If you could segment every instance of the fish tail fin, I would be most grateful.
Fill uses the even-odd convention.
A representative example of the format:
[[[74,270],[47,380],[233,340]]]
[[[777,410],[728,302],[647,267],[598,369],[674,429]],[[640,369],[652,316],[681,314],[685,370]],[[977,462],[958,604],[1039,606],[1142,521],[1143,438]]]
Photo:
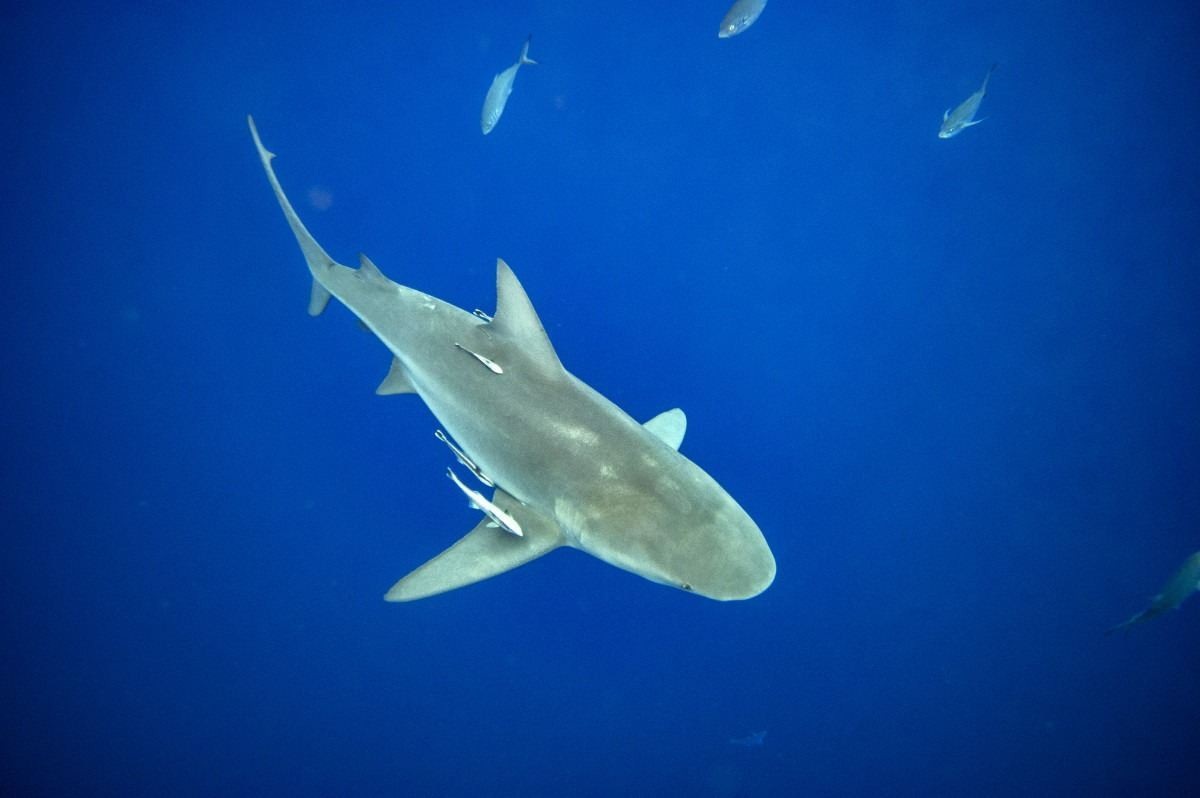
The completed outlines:
[[[998,63],[993,63],[985,76],[985,78],[981,87],[981,92],[986,92],[987,87],[989,82],[992,75],[998,68]]]
[[[528,53],[532,37],[531,33],[527,38],[525,42],[520,56],[519,63],[523,65],[537,65],[538,62],[528,57]]]

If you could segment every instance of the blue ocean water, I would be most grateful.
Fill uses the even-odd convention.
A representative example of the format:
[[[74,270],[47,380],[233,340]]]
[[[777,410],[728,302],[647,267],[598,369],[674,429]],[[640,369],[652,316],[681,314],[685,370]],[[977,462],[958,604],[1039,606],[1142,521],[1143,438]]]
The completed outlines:
[[[7,304],[0,322],[5,476],[0,788],[5,795],[580,796],[937,795],[1182,795],[1194,788],[1200,706],[1200,599],[1117,637],[1102,632],[1138,611],[1200,541],[1200,151],[1195,144],[1200,28],[1192,3],[775,3],[748,32],[725,41],[714,34],[728,3],[210,3],[146,10],[96,5],[11,9],[1,31]],[[373,396],[389,355],[342,307],[310,320],[305,265],[263,177],[244,120],[253,113],[283,183],[324,248],[345,264],[363,250],[392,278],[467,308],[493,308],[496,256],[520,274],[566,367],[640,420],[681,405],[691,421],[682,451],[718,479],[760,524],[779,562],[775,585],[752,601],[724,604],[670,590],[565,549],[494,580],[410,605],[381,601],[390,584],[465,533],[478,519],[444,478],[447,456],[419,399]],[[478,112],[492,75],[514,62],[528,33],[538,66],[522,68],[503,120],[481,136]],[[935,137],[943,111],[972,93],[997,62],[978,125],[947,141]],[[730,744],[764,730],[761,746]]]

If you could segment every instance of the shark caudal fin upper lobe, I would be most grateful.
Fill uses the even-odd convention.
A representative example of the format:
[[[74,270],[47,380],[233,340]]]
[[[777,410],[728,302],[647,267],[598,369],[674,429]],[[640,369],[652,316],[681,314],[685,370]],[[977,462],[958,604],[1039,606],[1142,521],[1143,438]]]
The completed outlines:
[[[262,164],[278,201],[302,251],[314,280],[312,287],[308,309],[309,314],[315,316],[320,314],[328,304],[331,294],[321,283],[321,274],[338,265],[320,246],[302,223],[284,192],[274,172],[271,162],[276,156],[266,149],[261,140],[252,116],[248,115],[247,121]]]

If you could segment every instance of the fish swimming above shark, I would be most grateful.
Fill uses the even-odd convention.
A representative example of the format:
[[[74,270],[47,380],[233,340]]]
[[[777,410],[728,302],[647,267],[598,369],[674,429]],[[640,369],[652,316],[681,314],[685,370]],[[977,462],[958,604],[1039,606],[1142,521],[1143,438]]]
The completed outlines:
[[[768,0],[735,0],[723,18],[718,30],[718,38],[728,38],[738,35],[753,25],[765,8]]]
[[[528,53],[531,41],[531,35],[525,42],[518,59],[513,65],[495,75],[487,93],[481,112],[481,130],[484,135],[488,134],[494,129],[505,109],[508,99],[511,94],[517,73],[522,65],[534,65],[538,63],[528,57]]]
[[[756,523],[712,477],[677,451],[687,426],[682,410],[669,410],[641,425],[563,367],[521,283],[503,260],[497,262],[497,312],[469,312],[386,278],[364,254],[356,270],[335,262],[307,231],[282,189],[252,118],[247,119],[262,166],[314,278],[308,312],[317,316],[335,296],[392,352],[391,364],[377,394],[418,394],[441,423],[437,436],[483,485],[495,485],[489,501],[450,472],[451,479],[486,516],[457,543],[398,581],[384,596],[389,601],[408,601],[459,588],[508,571],[563,546],[575,548],[652,581],[718,600],[747,599],[770,586],[777,571],[774,556]]]
[[[1148,607],[1125,621],[1107,630],[1106,634],[1126,630],[1135,625],[1159,616],[1179,607],[1184,601],[1200,588],[1200,550],[1187,558],[1178,570],[1151,601]]]
[[[744,737],[734,738],[729,739],[729,744],[744,747],[760,747],[764,745],[767,731],[752,732]]]
[[[993,64],[986,75],[980,88],[953,110],[946,109],[938,134],[938,138],[947,139],[953,137],[969,127],[979,124],[984,120],[978,120],[974,118],[985,95],[991,75],[995,72],[997,65]]]

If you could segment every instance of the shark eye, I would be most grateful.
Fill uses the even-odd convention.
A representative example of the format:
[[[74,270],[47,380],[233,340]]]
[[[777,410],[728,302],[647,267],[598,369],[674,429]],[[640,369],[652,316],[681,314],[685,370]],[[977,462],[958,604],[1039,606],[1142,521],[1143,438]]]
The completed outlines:
[[[682,590],[686,591],[691,592],[693,589],[691,585],[687,583],[682,583],[680,586]]]

